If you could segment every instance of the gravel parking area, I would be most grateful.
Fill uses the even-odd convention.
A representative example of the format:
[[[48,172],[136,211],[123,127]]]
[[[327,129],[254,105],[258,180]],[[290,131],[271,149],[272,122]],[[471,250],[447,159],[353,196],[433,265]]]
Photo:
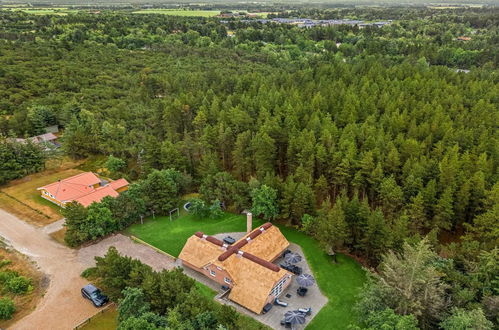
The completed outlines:
[[[121,254],[143,261],[142,262],[151,266],[154,270],[171,269],[175,267],[175,260],[170,257],[155,250],[145,245],[135,242],[128,237],[121,234],[115,234],[95,244],[82,248],[78,252],[78,259],[81,264],[86,266],[87,268],[95,265],[95,256],[104,256],[110,247],[114,245]]]

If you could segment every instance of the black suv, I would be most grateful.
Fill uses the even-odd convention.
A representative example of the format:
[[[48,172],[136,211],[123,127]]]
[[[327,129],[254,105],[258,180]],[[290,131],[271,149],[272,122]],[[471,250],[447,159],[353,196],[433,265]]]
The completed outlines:
[[[100,290],[93,285],[89,284],[87,285],[81,289],[82,296],[85,298],[90,300],[96,307],[100,307],[104,305],[109,301],[108,297],[102,294]]]

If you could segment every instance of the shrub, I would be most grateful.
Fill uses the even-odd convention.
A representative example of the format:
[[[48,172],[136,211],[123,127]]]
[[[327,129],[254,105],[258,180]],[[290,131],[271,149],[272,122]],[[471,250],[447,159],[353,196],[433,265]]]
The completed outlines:
[[[193,198],[188,202],[190,203],[189,212],[199,218],[205,218],[209,215],[209,210],[205,202],[201,199],[197,198]]]
[[[7,290],[13,293],[18,294],[23,294],[31,290],[32,288],[30,279],[23,276],[18,276],[12,278],[6,282],[6,286]]]
[[[12,263],[12,261],[7,259],[3,259],[5,260],[1,260],[0,263],[0,268],[1,268]]]
[[[209,208],[209,218],[212,219],[217,219],[223,216],[223,212],[221,208],[221,203],[219,200],[215,200],[211,206]]]
[[[84,279],[94,278],[96,275],[97,268],[95,267],[91,267],[86,269],[81,273],[81,277],[86,278]]]
[[[4,284],[8,282],[11,279],[20,275],[16,272],[11,270],[7,270],[5,271],[0,271],[0,283]]]
[[[10,298],[4,297],[5,298],[0,298],[0,319],[7,320],[7,319],[11,319],[15,311],[15,307],[13,302]]]

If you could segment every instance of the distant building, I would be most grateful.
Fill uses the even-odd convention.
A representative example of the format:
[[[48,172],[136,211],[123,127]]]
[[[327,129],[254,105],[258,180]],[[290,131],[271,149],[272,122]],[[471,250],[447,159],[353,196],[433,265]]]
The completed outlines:
[[[228,298],[234,302],[250,310],[255,313],[260,314],[266,304],[273,302],[291,283],[292,274],[271,262],[282,255],[283,251],[288,247],[289,243],[277,227],[267,223],[251,231],[251,230],[242,238],[232,245],[228,245],[214,237],[205,235],[201,232],[196,233],[188,239],[179,256],[182,261],[183,265],[199,272],[211,279],[230,288]],[[251,214],[249,214],[248,228],[251,228]]]
[[[60,145],[57,141],[58,137],[52,133],[47,133],[35,136],[26,139],[20,138],[9,139],[11,140],[9,141],[14,141],[20,143],[26,143],[29,141],[33,143],[38,144],[44,147],[45,150],[49,150],[56,149],[60,147]]]
[[[50,201],[62,207],[65,207],[67,203],[75,201],[86,207],[95,202],[99,202],[106,196],[117,197],[119,193],[128,189],[129,183],[124,178],[109,182],[101,179],[98,176],[91,172],[85,172],[36,189],[41,192],[41,197]]]

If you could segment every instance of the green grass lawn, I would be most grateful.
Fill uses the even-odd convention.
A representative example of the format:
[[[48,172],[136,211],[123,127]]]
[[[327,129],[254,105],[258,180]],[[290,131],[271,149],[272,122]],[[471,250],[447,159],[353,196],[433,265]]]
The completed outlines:
[[[88,323],[79,329],[86,330],[112,330],[116,329],[118,325],[117,320],[118,313],[116,307],[111,307],[92,318],[89,323]]]
[[[203,17],[212,17],[220,14],[220,11],[216,10],[187,10],[167,9],[142,9],[144,10],[135,11],[131,13],[138,14],[159,14],[177,16]]]
[[[135,224],[128,229],[129,233],[162,250],[173,256],[179,255],[187,239],[197,231],[201,231],[206,234],[211,235],[223,232],[240,232],[246,230],[246,220],[245,216],[226,213],[220,219],[212,220],[200,220],[193,216],[188,214],[172,221],[167,217],[156,217],[156,219],[150,218],[142,224]],[[262,221],[255,221],[256,225],[262,224]]]
[[[202,283],[198,282],[196,282],[196,286],[201,294],[206,297],[212,299],[216,296],[217,292]]]
[[[309,329],[345,329],[351,324],[355,324],[355,318],[352,312],[352,307],[355,302],[355,298],[361,289],[366,279],[366,274],[359,264],[349,257],[342,255],[337,255],[338,263],[333,263],[330,256],[325,254],[314,239],[294,229],[282,225],[278,225],[282,232],[288,240],[301,246],[321,290],[329,299],[328,303],[306,328]],[[221,219],[213,220],[201,220],[187,214],[171,222],[168,217],[159,217],[147,220],[143,225],[137,224],[129,228],[129,233],[174,256],[178,256],[187,239],[198,230],[210,235],[225,232],[238,232],[247,230],[245,216],[226,213]],[[254,226],[262,225],[263,221],[254,219]]]
[[[361,267],[356,261],[344,255],[339,254],[337,257],[337,263],[332,262],[332,258],[322,251],[316,241],[310,237],[296,230],[283,226],[279,226],[282,232],[288,240],[300,245],[310,266],[313,270],[314,276],[323,294],[327,296],[329,300],[327,304],[306,328],[308,329],[346,329],[348,325],[356,323],[352,310],[357,295],[360,291],[366,279],[365,271]]]

